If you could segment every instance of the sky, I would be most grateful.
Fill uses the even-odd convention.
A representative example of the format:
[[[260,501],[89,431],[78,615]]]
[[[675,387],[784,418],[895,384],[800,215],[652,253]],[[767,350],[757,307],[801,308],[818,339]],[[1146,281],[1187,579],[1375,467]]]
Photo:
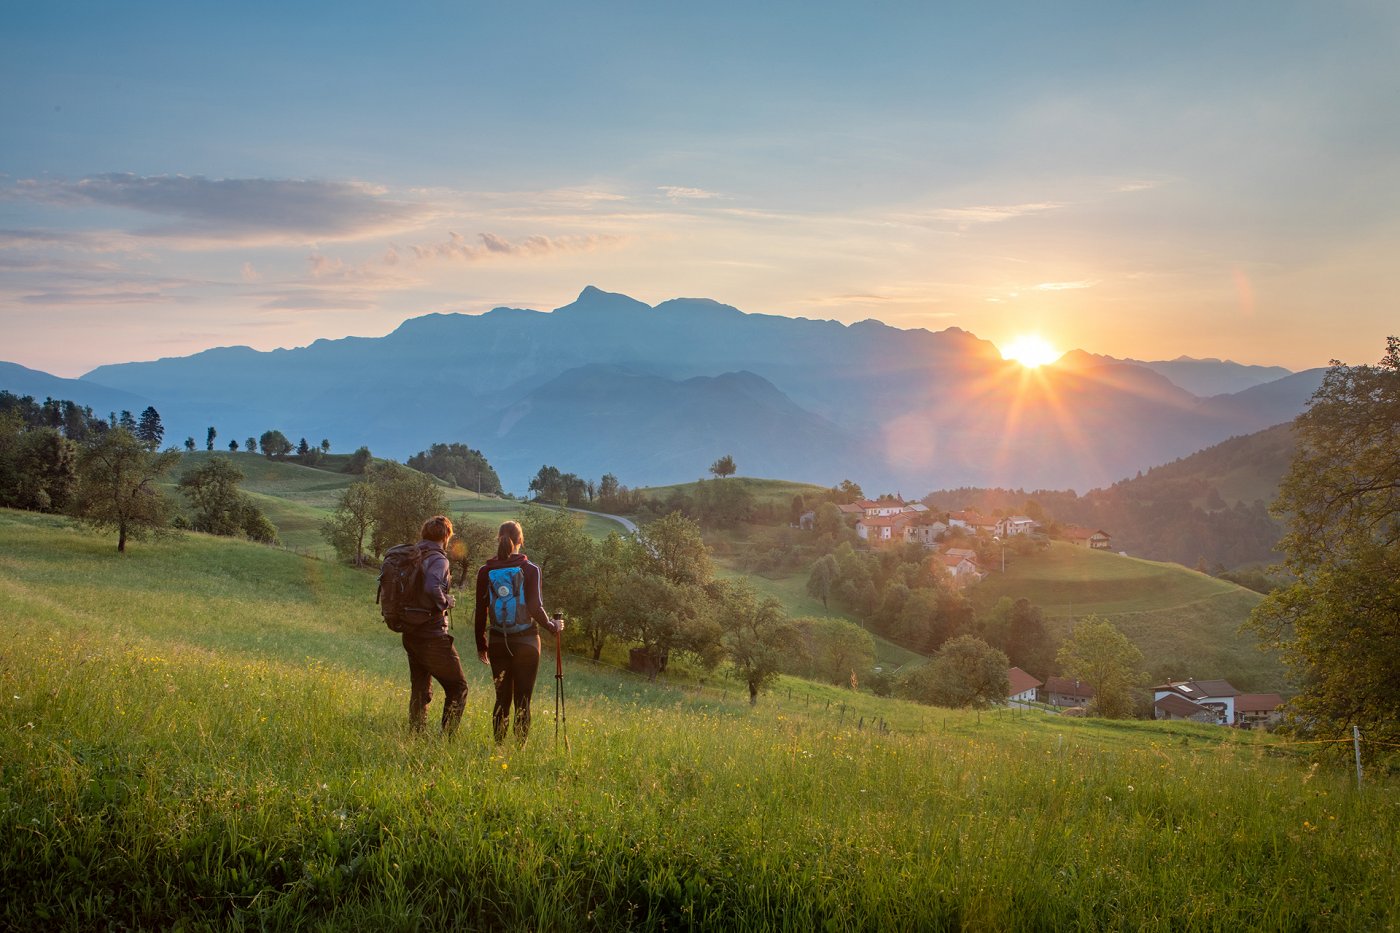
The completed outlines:
[[[0,359],[70,377],[105,363],[184,355],[213,346],[291,347],[348,335],[379,336],[418,315],[506,306],[552,310],[592,285],[655,304],[674,297],[710,297],[746,311],[937,330],[957,326],[1004,347],[1021,335],[1122,358],[1215,357],[1295,369],[1377,361],[1400,322],[1400,4],[1385,2],[1022,3],[630,2],[169,3],[45,2],[9,6],[0,46]]]

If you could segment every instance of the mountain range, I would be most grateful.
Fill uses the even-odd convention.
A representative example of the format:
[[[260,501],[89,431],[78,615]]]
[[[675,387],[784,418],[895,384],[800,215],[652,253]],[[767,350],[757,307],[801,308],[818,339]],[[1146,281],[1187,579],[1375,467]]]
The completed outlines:
[[[938,487],[1092,488],[1296,416],[1321,381],[1322,369],[1300,372],[1214,360],[1131,361],[1073,351],[1054,364],[1030,371],[1004,359],[992,344],[956,327],[934,332],[865,321],[855,324],[748,313],[708,299],[674,299],[654,306],[589,286],[571,303],[551,312],[502,307],[480,314],[431,314],[409,320],[384,337],[319,340],[306,347],[266,351],[224,346],[183,357],[100,366],[77,380],[64,380],[12,365],[0,369],[0,389],[70,398],[98,409],[158,407],[172,442],[216,427],[223,442],[277,428],[291,438],[330,439],[336,450],[368,445],[376,454],[401,459],[436,442],[464,442],[485,452],[509,490],[520,491],[544,463],[591,478],[609,471],[630,486],[693,480],[721,455],[732,454],[741,472],[831,485],[849,476],[869,489],[917,494]]]

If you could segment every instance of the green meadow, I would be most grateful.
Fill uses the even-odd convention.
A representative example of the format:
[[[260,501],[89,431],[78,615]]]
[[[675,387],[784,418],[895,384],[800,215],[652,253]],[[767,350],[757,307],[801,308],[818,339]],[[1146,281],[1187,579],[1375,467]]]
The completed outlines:
[[[128,553],[55,517],[0,510],[0,891],[0,929],[859,929],[1382,930],[1400,923],[1400,783],[1378,772],[1358,792],[1348,769],[1267,736],[1201,726],[1081,721],[1038,714],[949,712],[786,680],[751,709],[736,688],[656,685],[566,656],[568,747],[554,742],[550,676],[541,674],[531,743],[496,748],[489,738],[487,673],[473,661],[467,717],[455,739],[406,733],[407,676],[401,647],[375,616],[370,575],[286,551],[197,535],[133,544]]]
[[[1111,621],[1142,650],[1155,677],[1225,678],[1242,691],[1277,691],[1285,684],[1285,672],[1275,656],[1258,651],[1256,639],[1240,629],[1261,597],[1251,590],[1172,563],[1151,561],[1054,542],[1048,548],[1020,557],[1009,555],[1005,574],[996,567],[968,593],[978,614],[989,611],[1001,597],[1026,598],[1042,608],[1052,632],[1063,638],[1077,618],[1094,615]]]

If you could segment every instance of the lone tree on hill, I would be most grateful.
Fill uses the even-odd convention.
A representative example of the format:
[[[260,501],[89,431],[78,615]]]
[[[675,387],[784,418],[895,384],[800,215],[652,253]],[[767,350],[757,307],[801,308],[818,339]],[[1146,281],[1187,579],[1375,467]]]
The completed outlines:
[[[1008,680],[1008,661],[1004,653],[972,635],[961,635],[946,642],[930,663],[913,671],[904,682],[903,692],[922,702],[955,708],[977,707],[983,708],[1003,702],[1007,698]]]
[[[270,430],[263,433],[259,440],[259,445],[263,454],[270,459],[274,458],[281,459],[293,450],[293,446],[283,433],[277,430]]]
[[[1375,743],[1400,743],[1400,439],[1400,338],[1391,336],[1379,365],[1350,367],[1334,361],[1306,411],[1293,422],[1298,446],[1273,508],[1288,520],[1288,530],[1279,546],[1295,582],[1268,595],[1253,612],[1249,623],[1267,646],[1277,648],[1303,688],[1288,704],[1289,726],[1296,731],[1332,737],[1357,724]],[[1366,744],[1368,752],[1383,745]]]
[[[751,705],[756,705],[759,692],[776,680],[782,663],[796,636],[796,631],[785,617],[777,600],[770,597],[760,599],[746,579],[723,585],[719,615],[727,629],[722,637],[724,649],[738,676],[747,686]]]
[[[81,454],[79,461],[80,487],[74,514],[81,520],[98,528],[115,528],[118,533],[118,552],[124,552],[128,538],[139,539],[149,533],[167,528],[169,520],[168,506],[156,483],[179,462],[179,454],[172,451],[156,454],[126,430],[118,428],[107,432]]]
[[[717,460],[709,467],[709,471],[717,477],[722,478],[732,475],[736,472],[736,465],[731,455],[726,454]]]
[[[209,451],[213,451],[214,447],[214,442],[217,436],[217,432],[214,426],[209,426],[207,430],[206,441],[206,449]]]

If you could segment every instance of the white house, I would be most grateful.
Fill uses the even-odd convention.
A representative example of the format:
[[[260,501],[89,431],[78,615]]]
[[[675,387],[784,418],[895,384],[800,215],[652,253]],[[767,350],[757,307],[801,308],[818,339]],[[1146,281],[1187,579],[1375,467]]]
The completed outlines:
[[[1005,517],[996,523],[996,532],[998,536],[1003,537],[1028,534],[1034,530],[1037,524],[1034,520],[1026,516],[1017,515]]]
[[[1018,667],[1011,667],[1008,671],[1008,702],[1036,702],[1038,688],[1042,686],[1042,682]]]
[[[1154,687],[1154,711],[1165,696],[1175,695],[1190,701],[1197,706],[1211,711],[1215,723],[1222,725],[1233,725],[1236,720],[1236,699],[1241,693],[1224,680],[1170,682]],[[1156,718],[1169,718],[1164,715]]]
[[[905,504],[897,499],[885,501],[865,500],[856,503],[863,511],[864,515],[868,518],[885,517],[895,515],[905,510]]]

